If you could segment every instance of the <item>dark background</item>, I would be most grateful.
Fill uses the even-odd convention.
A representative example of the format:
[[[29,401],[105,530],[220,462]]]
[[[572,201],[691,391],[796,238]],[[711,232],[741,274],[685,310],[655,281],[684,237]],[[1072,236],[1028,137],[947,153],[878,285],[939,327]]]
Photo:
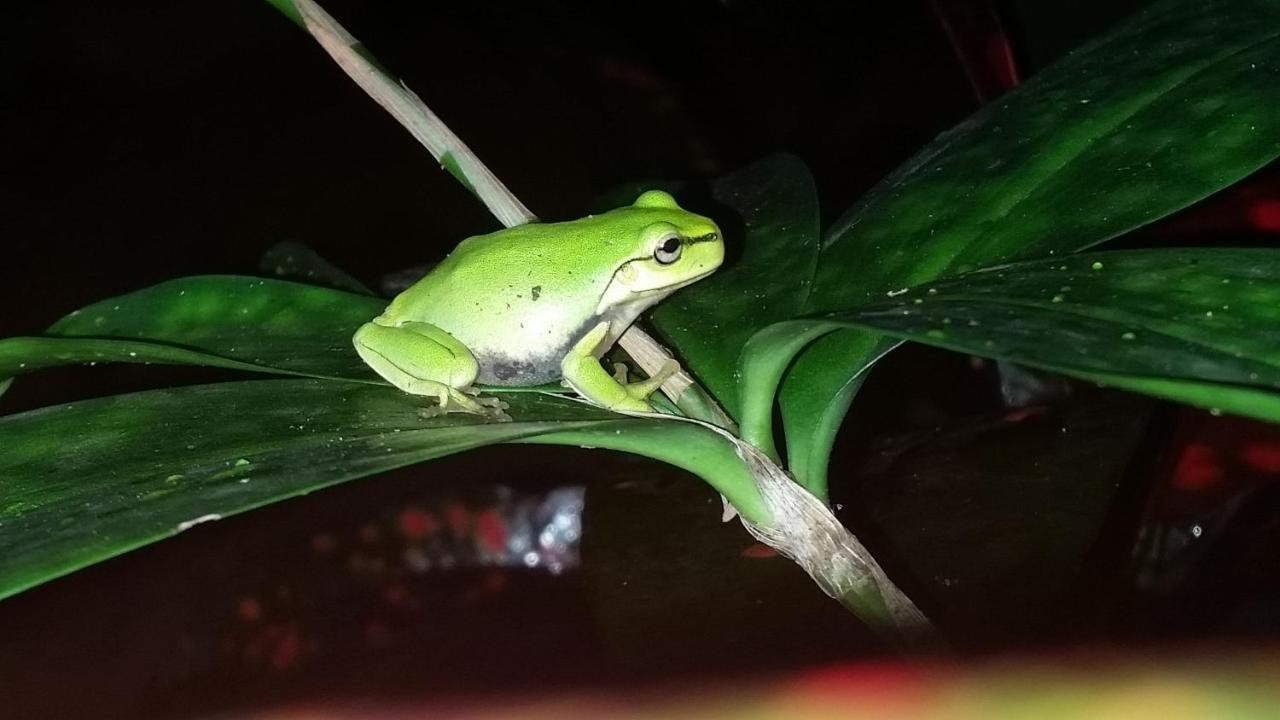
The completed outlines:
[[[717,499],[686,475],[624,456],[525,447],[448,459],[211,524],[0,603],[0,703],[23,716],[172,716],[281,698],[416,692],[426,688],[503,690],[766,670],[878,653],[856,624],[787,563],[743,559],[750,542],[737,526],[715,523]],[[183,274],[255,273],[261,253],[280,240],[302,241],[364,281],[441,256],[461,238],[496,228],[486,211],[334,66],[309,37],[261,1],[36,4],[4,9],[0,62],[5,153],[0,220],[0,336],[36,333],[60,316],[90,302]],[[325,7],[430,104],[535,213],[550,220],[573,217],[618,183],[647,178],[714,177],[777,150],[798,154],[813,170],[828,221],[913,152],[979,105],[931,2],[397,3],[332,0]],[[592,482],[598,528],[585,550],[605,578],[506,577],[461,573],[415,585],[426,611],[376,618],[376,592],[310,552],[317,532],[361,543],[367,527],[393,527],[400,506],[499,482],[530,486]],[[974,385],[964,358],[902,354],[858,402],[891,410],[876,423],[854,422],[849,432],[868,436],[939,421],[937,410],[995,411],[990,386]],[[1132,0],[996,2],[1025,77],[1142,3]],[[1056,447],[1059,429],[969,443],[991,420],[975,424],[911,471],[946,470],[929,502],[944,507],[967,462],[956,447],[1023,448],[969,472],[973,488],[1039,457],[1068,469],[1103,446]],[[1005,597],[1018,630],[969,648],[981,652],[1088,638],[1107,625],[1075,586],[1044,585],[1036,603]],[[54,371],[18,384],[0,403],[1,412],[207,376],[189,369],[97,368]],[[1053,419],[1116,453],[1115,474],[1094,479],[1112,489],[1133,472],[1127,458],[1148,453],[1154,403],[1113,395]],[[958,637],[994,613],[990,592],[950,597]],[[846,440],[842,466],[866,468],[864,485],[890,451],[872,441]],[[251,599],[278,631],[274,640],[254,635],[243,604]],[[885,491],[848,481],[843,491],[873,498]],[[273,662],[283,636],[297,646],[282,666]],[[1124,524],[1102,504],[1099,533]],[[640,546],[658,516],[671,533]],[[914,594],[946,579],[925,576],[906,583]],[[619,566],[634,574],[625,593],[611,579]],[[866,510],[893,527],[893,505]],[[1055,506],[1082,508],[1094,501],[1080,495]],[[911,408],[933,407],[923,421],[902,416]]]
[[[2,129],[6,142],[0,335],[37,331],[58,316],[93,300],[182,274],[252,271],[263,249],[280,240],[301,240],[364,279],[437,257],[464,236],[495,228],[492,219],[415,142],[351,83],[308,37],[261,1],[158,3],[29,3],[5,10],[0,86],[6,88]],[[538,215],[555,220],[577,215],[605,188],[636,178],[712,176],[781,149],[797,154],[814,170],[827,214],[838,214],[875,180],[978,105],[929,3],[646,2],[642,3],[416,3],[336,1],[328,9],[430,104]],[[1116,18],[1137,2],[1026,2],[1003,8],[1029,72]]]

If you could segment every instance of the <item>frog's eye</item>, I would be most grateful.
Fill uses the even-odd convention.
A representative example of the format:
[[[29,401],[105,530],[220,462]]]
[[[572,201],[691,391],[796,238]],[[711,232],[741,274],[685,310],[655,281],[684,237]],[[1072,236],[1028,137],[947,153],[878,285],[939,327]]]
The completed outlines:
[[[665,238],[654,250],[654,257],[659,264],[668,265],[674,263],[679,259],[682,249],[682,244],[680,238],[674,234]]]

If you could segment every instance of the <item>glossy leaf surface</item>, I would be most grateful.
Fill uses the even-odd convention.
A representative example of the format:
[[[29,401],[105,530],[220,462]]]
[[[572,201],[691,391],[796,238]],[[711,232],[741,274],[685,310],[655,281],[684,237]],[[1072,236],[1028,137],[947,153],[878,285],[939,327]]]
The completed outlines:
[[[44,337],[0,339],[0,377],[61,365],[113,362],[194,364],[253,371],[379,382],[354,352],[349,339],[359,325],[380,313],[387,301],[365,295],[284,281],[238,276],[198,276],[177,279],[90,305],[57,321]]]
[[[509,401],[514,422],[485,423],[472,416],[420,417],[420,409],[432,403],[388,387],[328,380],[282,379],[224,383],[144,392],[85,401],[0,418],[0,579],[1,597],[206,522],[337,483],[488,444],[524,440],[625,449],[642,454],[675,455],[663,448],[683,448],[679,457],[662,458],[698,474],[743,505],[744,512],[761,517],[751,481],[726,440],[704,428],[684,422],[625,418],[569,400],[534,394],[513,395]]]
[[[1006,359],[1196,405],[1280,422],[1280,249],[1200,249],[1087,253],[1066,258],[1019,263],[974,272],[913,289],[890,300],[830,318],[952,350]]]

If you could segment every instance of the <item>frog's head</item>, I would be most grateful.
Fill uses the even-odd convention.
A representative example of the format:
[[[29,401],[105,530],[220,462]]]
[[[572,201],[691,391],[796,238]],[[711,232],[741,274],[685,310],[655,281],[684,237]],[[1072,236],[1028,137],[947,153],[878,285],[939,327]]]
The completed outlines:
[[[634,222],[628,224],[635,229],[630,256],[615,273],[611,290],[624,292],[633,300],[645,299],[656,302],[675,290],[707,276],[720,266],[724,257],[723,236],[718,226],[710,219],[681,209],[669,192],[650,190],[640,195],[631,207],[622,209]]]

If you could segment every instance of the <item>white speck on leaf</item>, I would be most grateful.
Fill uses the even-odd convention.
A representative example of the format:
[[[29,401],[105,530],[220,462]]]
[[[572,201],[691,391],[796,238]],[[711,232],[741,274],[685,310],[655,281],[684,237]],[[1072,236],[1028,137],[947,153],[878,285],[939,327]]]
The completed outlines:
[[[183,532],[197,525],[202,523],[220,520],[223,518],[220,514],[211,513],[186,521],[180,522],[176,527],[176,532]]]

